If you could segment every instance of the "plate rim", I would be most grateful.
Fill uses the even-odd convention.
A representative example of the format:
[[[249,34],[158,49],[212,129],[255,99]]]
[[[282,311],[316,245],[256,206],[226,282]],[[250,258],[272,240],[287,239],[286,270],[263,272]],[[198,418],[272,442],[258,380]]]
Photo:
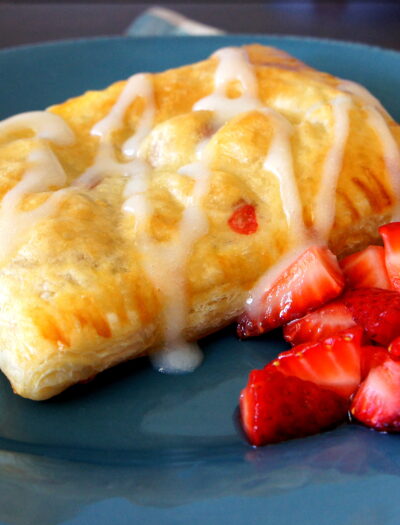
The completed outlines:
[[[195,41],[214,40],[216,41],[231,38],[239,40],[244,39],[276,39],[289,42],[316,43],[335,46],[380,52],[400,58],[400,50],[357,41],[318,37],[287,34],[271,33],[227,33],[219,35],[167,35],[141,36],[119,35],[108,35],[102,36],[70,38],[40,42],[36,42],[29,44],[21,44],[0,49],[0,56],[10,54],[21,52],[28,52],[40,48],[44,49],[78,45],[85,44],[94,44],[110,42],[134,41],[149,42],[153,41],[174,40],[179,41],[188,40]]]

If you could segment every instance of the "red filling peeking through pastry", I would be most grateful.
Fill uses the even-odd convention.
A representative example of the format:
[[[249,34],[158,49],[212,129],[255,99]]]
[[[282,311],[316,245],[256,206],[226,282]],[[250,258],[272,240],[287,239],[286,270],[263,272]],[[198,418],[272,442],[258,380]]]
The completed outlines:
[[[237,233],[247,235],[257,232],[258,226],[255,208],[253,205],[245,204],[235,209],[228,221],[230,228]]]

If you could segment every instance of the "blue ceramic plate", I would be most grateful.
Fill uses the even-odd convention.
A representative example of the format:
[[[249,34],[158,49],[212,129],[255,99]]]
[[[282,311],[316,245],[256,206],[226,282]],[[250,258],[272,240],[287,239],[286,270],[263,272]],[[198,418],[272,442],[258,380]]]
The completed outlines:
[[[235,413],[239,391],[245,385],[249,369],[262,366],[285,347],[279,333],[253,341],[239,342],[232,327],[201,342],[206,356],[204,365],[189,376],[164,376],[152,370],[145,358],[104,373],[90,384],[78,386],[50,401],[37,403],[14,396],[6,379],[0,375],[0,522],[10,524],[124,524],[141,523],[159,525],[169,524],[246,525],[259,524],[292,525],[398,525],[400,517],[400,444],[398,436],[379,434],[357,426],[345,426],[326,434],[253,450],[238,431]],[[287,37],[233,37],[126,38],[87,40],[13,49],[0,52],[0,118],[24,111],[43,108],[89,89],[96,89],[140,71],[157,71],[202,59],[218,47],[255,41],[280,47],[319,69],[363,83],[380,99],[395,118],[400,119],[400,53],[360,45]]]

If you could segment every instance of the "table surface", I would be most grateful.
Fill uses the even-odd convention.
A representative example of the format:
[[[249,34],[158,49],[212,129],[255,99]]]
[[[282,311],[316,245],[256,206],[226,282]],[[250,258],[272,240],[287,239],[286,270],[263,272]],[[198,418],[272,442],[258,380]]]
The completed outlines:
[[[400,2],[389,2],[338,0],[334,2],[319,2],[310,0],[301,2],[281,2],[247,3],[243,2],[227,3],[175,3],[157,2],[186,16],[233,33],[267,33],[301,35],[350,40],[396,49],[400,49]],[[81,2],[72,0],[68,2],[50,1],[46,3],[6,2],[0,1],[0,48],[53,40],[123,34],[133,19],[151,5],[129,1],[111,2],[99,2],[95,0]]]

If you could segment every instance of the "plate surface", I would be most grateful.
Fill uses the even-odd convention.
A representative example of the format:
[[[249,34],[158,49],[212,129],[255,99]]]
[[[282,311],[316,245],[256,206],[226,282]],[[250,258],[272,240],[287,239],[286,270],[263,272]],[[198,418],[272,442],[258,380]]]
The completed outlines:
[[[394,525],[399,523],[400,443],[397,435],[382,435],[358,426],[345,426],[325,434],[259,449],[249,447],[238,430],[235,413],[239,391],[245,385],[249,369],[262,366],[285,347],[279,332],[258,340],[242,342],[236,339],[233,327],[201,341],[206,357],[203,365],[195,373],[185,376],[165,376],[153,371],[145,358],[123,365],[101,375],[91,383],[75,387],[51,401],[36,403],[14,396],[5,377],[0,375],[0,524],[130,524],[143,521],[147,525],[181,524],[234,525],[269,523],[276,525]],[[288,37],[225,36],[138,39],[126,38],[86,40],[11,49],[0,52],[0,119],[24,111],[44,108],[89,89],[99,89],[139,71],[157,71],[202,59],[219,47],[257,41],[282,48],[316,68],[363,83],[380,99],[395,119],[400,120],[400,53],[355,44]]]

